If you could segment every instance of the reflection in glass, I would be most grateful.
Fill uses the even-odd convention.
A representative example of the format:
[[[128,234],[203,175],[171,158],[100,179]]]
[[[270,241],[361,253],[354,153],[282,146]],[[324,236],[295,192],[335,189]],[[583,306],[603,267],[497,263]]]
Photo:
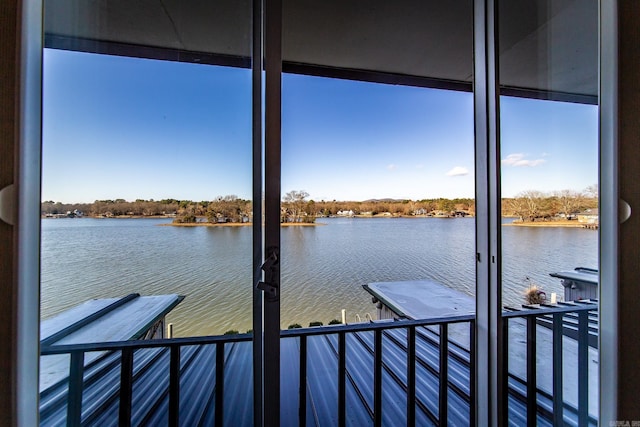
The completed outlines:
[[[392,282],[430,280],[472,296],[475,291],[474,254],[474,210],[472,98],[470,93],[395,86],[312,77],[285,75],[283,81],[283,182],[285,222],[294,222],[292,204],[286,200],[286,193],[302,190],[308,194],[303,205],[304,215],[315,216],[315,225],[307,226],[303,223],[282,228],[283,250],[283,295],[282,326],[286,328],[289,324],[341,319],[342,308],[346,310],[349,323],[370,316],[376,318],[376,310],[362,286],[374,282]]]
[[[505,313],[523,309],[523,306],[564,308],[566,302],[596,296],[582,290],[582,279],[595,280],[589,287],[597,288],[598,246],[597,224],[598,218],[598,46],[598,2],[516,1],[500,3],[499,16],[500,134],[502,209],[501,291]],[[595,302],[587,320],[580,322],[578,313],[568,313],[556,318],[560,327],[553,333],[551,317],[533,317],[527,322],[524,317],[509,317],[507,337],[509,381],[522,383],[540,392],[529,400],[540,406],[545,392],[554,408],[554,423],[559,424],[578,417],[580,423],[597,422],[598,383],[597,306]],[[509,399],[509,423],[518,422],[517,417],[526,417],[529,423],[540,422],[541,413],[532,405],[519,405],[517,396],[533,396],[531,392],[521,392],[512,386],[507,392],[516,399]],[[556,337],[557,349],[553,347],[554,333]]]
[[[134,292],[143,295],[176,294],[187,296],[168,316],[176,336],[210,335],[232,330],[244,332],[251,328],[252,268],[252,240],[250,224],[252,187],[251,80],[251,5],[246,3],[202,2],[156,6],[117,2],[95,3],[69,1],[45,3],[43,70],[43,122],[41,318],[46,319],[92,298],[118,298]],[[212,227],[192,227],[195,222],[208,222]],[[163,226],[178,222],[181,227]]]

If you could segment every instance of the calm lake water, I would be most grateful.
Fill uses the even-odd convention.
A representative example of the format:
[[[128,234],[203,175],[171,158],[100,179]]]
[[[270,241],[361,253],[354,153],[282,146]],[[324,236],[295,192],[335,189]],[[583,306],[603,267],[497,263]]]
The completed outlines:
[[[46,219],[42,221],[41,287],[42,291],[41,313],[44,319],[91,298],[115,297],[137,292],[143,295],[174,293],[185,295],[185,299],[168,317],[177,336],[218,334],[230,329],[245,331],[251,328],[252,268],[251,227],[169,227],[157,225],[171,221],[167,219],[83,219]],[[372,282],[431,279],[471,295],[475,294],[474,219],[404,218],[322,218],[316,227],[282,227],[282,275],[281,324],[284,329],[293,322],[307,326],[310,321],[340,319],[341,309],[347,309],[348,321],[353,321],[355,314],[375,316],[375,308],[362,285]],[[521,304],[530,281],[539,285],[549,296],[551,292],[564,293],[559,280],[549,277],[548,273],[578,267],[597,267],[597,232],[575,228],[503,227],[503,292],[505,304]]]

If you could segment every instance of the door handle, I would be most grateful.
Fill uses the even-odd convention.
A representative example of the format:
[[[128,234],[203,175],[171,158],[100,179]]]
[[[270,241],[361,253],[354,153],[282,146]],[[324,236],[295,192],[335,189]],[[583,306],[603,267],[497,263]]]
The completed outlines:
[[[279,296],[279,252],[277,247],[272,247],[267,250],[268,255],[261,267],[265,274],[265,280],[257,283],[257,288],[265,292],[265,300],[272,302],[278,300]]]
[[[16,221],[15,190],[14,184],[10,184],[2,189],[0,192],[0,220],[10,225],[14,225]]]

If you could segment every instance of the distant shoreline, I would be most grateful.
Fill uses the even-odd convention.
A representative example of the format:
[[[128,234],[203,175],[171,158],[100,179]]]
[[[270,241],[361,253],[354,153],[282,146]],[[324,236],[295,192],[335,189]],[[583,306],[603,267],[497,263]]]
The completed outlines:
[[[59,216],[51,216],[41,215],[41,219],[64,219],[68,218],[77,219],[87,218],[94,219],[175,219],[175,216],[163,215],[151,215],[147,216],[141,215],[124,215],[102,216],[88,215],[84,215],[77,217],[70,217],[65,215]]]
[[[520,222],[515,222],[503,224],[503,226],[529,227],[555,227],[578,228],[583,228],[588,224],[583,223],[573,220],[560,220],[556,221]]]
[[[589,224],[582,223],[575,220],[557,220],[553,221],[514,222],[501,224],[504,226],[525,227],[549,227],[582,228],[586,228]],[[189,227],[243,227],[250,226],[254,223],[211,223],[207,222],[187,223],[171,223],[156,224],[160,226]],[[445,219],[458,219],[460,218],[419,215],[387,215],[383,214],[371,215],[360,215],[349,217],[343,217],[339,216],[338,218],[376,219],[381,218],[422,218]],[[90,216],[87,215],[80,218],[103,219],[172,219],[176,218],[172,216],[142,216],[126,215],[106,217]],[[281,223],[281,227],[304,227],[323,226],[328,224],[315,222],[316,223]],[[41,219],[61,219],[42,216]],[[502,218],[514,218],[509,216],[505,216]],[[467,218],[473,218],[473,216],[467,216]]]
[[[156,224],[159,226],[192,227],[239,227],[252,226],[254,223],[217,223],[199,222],[197,223],[170,223]],[[300,226],[304,227],[311,226],[323,226],[327,224],[323,223],[281,223],[280,225],[284,227],[295,226]]]

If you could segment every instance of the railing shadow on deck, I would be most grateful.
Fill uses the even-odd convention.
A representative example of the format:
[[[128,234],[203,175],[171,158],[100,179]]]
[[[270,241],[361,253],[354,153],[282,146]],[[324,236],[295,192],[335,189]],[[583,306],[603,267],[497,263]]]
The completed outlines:
[[[297,406],[297,419],[287,419],[285,425],[321,425],[320,417],[330,420],[333,425],[343,426],[358,415],[376,427],[387,423],[392,414],[404,414],[406,425],[457,425],[462,420],[472,425],[475,418],[475,315],[467,315],[421,320],[405,320],[295,329],[281,332],[281,345],[288,343],[292,353],[284,353],[293,363],[282,367],[294,384],[283,384],[283,388],[294,390],[295,396],[283,396],[287,404]],[[251,400],[251,334],[49,346],[41,348],[42,356],[69,354],[69,377],[41,393],[41,419],[43,425],[63,424],[77,426],[109,420],[111,424],[123,426],[160,419],[168,426],[186,425],[194,420],[216,426],[229,425],[239,420],[228,413],[229,401],[239,399]],[[585,425],[598,423],[588,412],[588,378],[589,312],[597,312],[597,303],[531,308],[503,313],[504,354],[509,374],[502,377],[510,396],[500,406],[511,425],[526,422],[530,425]],[[578,353],[578,406],[574,407],[563,399],[563,340],[574,327]],[[540,328],[551,332],[552,339],[553,390],[541,390],[536,381],[537,332]],[[526,379],[512,372],[509,365],[510,324],[525,323],[526,334]],[[104,356],[84,366],[85,353],[102,351]],[[252,425],[251,403],[241,421]],[[318,374],[320,363],[328,363],[332,367]],[[232,357],[247,356],[234,363],[235,371],[230,368]],[[100,384],[110,372],[111,384]],[[576,316],[575,325],[566,320]]]

